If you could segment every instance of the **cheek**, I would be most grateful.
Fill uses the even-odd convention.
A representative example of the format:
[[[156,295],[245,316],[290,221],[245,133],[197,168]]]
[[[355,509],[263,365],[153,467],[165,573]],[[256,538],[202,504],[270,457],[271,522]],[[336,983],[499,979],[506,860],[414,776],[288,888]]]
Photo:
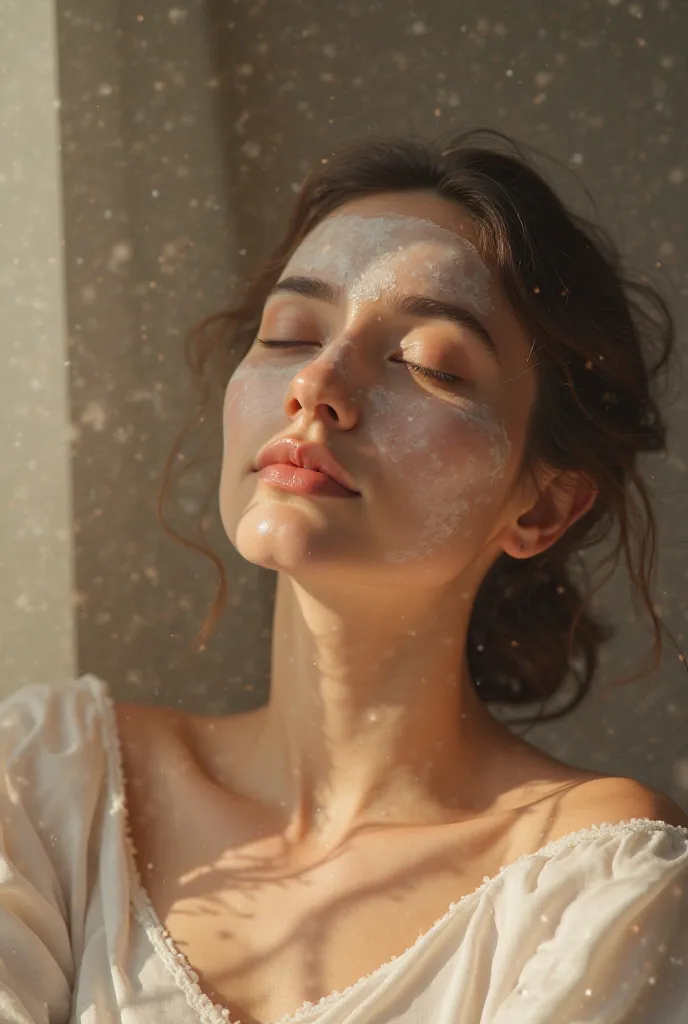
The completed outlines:
[[[294,368],[253,367],[249,365],[240,367],[231,378],[226,389],[223,414],[225,446],[237,442],[240,446],[243,439],[249,440],[258,434],[262,434],[276,423],[284,420],[284,398],[294,373]]]
[[[389,555],[391,561],[398,561],[439,548],[461,529],[463,536],[470,534],[484,518],[484,507],[494,496],[505,475],[511,450],[505,431],[488,407],[465,403],[460,406],[428,397],[409,400],[380,388],[371,393],[372,415],[371,441],[381,456],[396,512],[402,507],[405,513],[399,528],[406,527],[406,539],[412,534],[411,546],[393,550]]]

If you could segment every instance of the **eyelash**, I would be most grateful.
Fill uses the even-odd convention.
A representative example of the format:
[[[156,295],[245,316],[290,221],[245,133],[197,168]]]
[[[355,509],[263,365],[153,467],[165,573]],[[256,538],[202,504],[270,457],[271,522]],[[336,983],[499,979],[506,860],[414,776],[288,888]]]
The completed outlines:
[[[399,361],[421,375],[435,379],[443,383],[450,384],[464,383],[465,379],[459,376],[432,369],[406,360]],[[256,338],[257,342],[265,347],[283,348],[294,347],[310,343],[295,340],[281,341],[266,339]]]

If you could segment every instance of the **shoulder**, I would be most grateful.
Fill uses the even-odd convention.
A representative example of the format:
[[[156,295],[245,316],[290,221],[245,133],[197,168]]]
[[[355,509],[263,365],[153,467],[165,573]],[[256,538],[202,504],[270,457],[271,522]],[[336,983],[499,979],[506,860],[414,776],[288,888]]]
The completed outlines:
[[[155,754],[161,752],[161,748],[180,740],[186,733],[191,715],[167,707],[119,701],[113,703],[114,714],[122,746],[131,747],[143,754],[146,750]]]
[[[187,756],[189,720],[193,717],[183,712],[161,706],[113,701],[114,720],[125,777],[136,778],[140,783],[165,770],[166,765],[180,766]]]
[[[688,814],[665,793],[630,777],[612,776],[600,776],[586,779],[567,789],[561,800],[561,824],[568,833],[604,823],[616,824],[636,819],[664,822],[669,825],[688,828]]]

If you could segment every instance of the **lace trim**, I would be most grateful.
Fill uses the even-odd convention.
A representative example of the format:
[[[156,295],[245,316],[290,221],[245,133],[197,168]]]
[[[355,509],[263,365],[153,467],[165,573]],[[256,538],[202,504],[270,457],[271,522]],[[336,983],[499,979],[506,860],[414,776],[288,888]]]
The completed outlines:
[[[154,906],[143,885],[137,865],[126,797],[122,749],[113,699],[105,682],[91,675],[84,677],[99,702],[103,712],[106,745],[116,804],[122,815],[124,840],[131,887],[131,904],[135,917],[144,929],[155,950],[203,1024],[242,1024],[241,1020],[233,1020],[229,1008],[213,1002],[200,988],[198,975],[160,921]],[[663,821],[643,818],[633,818],[617,823],[603,822],[571,833],[551,841],[532,853],[526,853],[503,866],[493,876],[485,876],[479,886],[450,904],[446,912],[408,948],[368,974],[361,977],[342,990],[334,990],[315,1003],[306,1000],[295,1012],[270,1024],[302,1024],[314,1014],[329,1007],[368,981],[389,969],[391,965],[407,957],[425,943],[469,900],[475,899],[518,863],[540,857],[549,858],[562,850],[603,835],[614,835],[622,832],[665,831],[688,840],[688,827],[670,825]]]

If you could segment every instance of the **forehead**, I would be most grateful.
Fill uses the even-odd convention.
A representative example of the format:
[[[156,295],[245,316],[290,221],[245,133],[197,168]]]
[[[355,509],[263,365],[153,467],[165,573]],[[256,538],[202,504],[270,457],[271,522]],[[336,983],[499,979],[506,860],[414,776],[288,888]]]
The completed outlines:
[[[457,254],[481,263],[475,244],[476,236],[475,226],[457,204],[435,196],[402,194],[398,196],[372,196],[346,204],[317,224],[296,249],[290,260],[290,268],[307,260],[311,270],[334,269],[339,261],[342,271],[346,260],[348,268],[353,258],[359,270],[366,263],[413,250],[419,262],[456,258]]]
[[[491,276],[473,243],[473,225],[458,205],[432,194],[373,196],[346,204],[318,224],[295,251],[283,272],[283,278],[302,276],[316,278],[346,289],[357,299],[376,299],[398,291],[427,295],[449,302],[467,301],[483,314],[491,311]]]
[[[434,235],[433,228],[446,232],[446,240],[458,242],[462,239],[478,246],[478,229],[467,210],[455,201],[440,196],[433,192],[420,190],[411,192],[387,193],[371,195],[355,199],[341,206],[326,219],[331,222],[342,216],[356,216],[362,218],[389,217],[421,222],[429,232]],[[416,225],[421,230],[422,224]]]

